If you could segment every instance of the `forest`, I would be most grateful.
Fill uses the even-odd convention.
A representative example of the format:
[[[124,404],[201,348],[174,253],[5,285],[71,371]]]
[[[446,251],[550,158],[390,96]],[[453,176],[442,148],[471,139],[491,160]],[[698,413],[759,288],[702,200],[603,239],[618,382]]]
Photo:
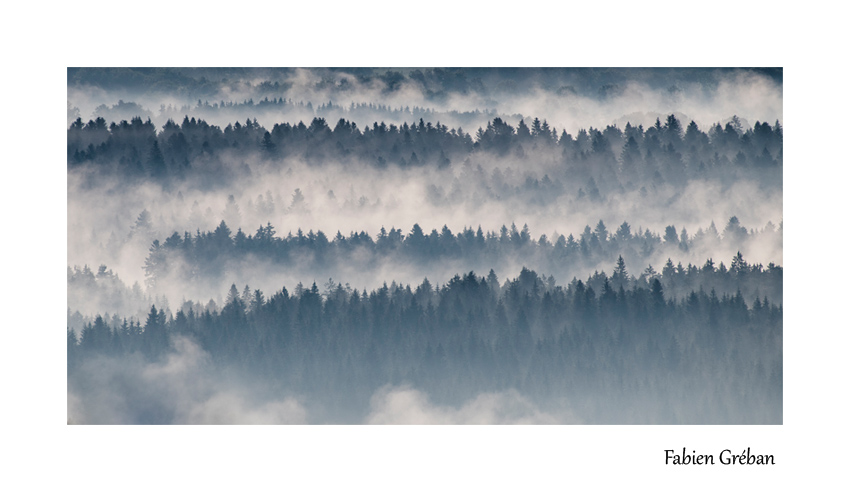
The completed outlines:
[[[625,289],[625,270],[560,287],[528,270],[501,285],[493,272],[482,278],[471,272],[453,277],[446,285],[433,287],[427,279],[414,288],[394,284],[368,292],[336,285],[321,293],[317,285],[295,287],[291,295],[285,287],[267,298],[262,290],[232,286],[222,307],[186,304],[173,316],[153,305],[145,321],[121,319],[120,325],[100,316],[83,327],[79,338],[68,329],[68,372],[93,370],[81,363],[101,357],[142,357],[152,361],[166,357],[174,337],[188,337],[210,354],[212,364],[260,378],[275,391],[298,394],[321,407],[325,422],[353,422],[368,410],[369,397],[383,385],[411,384],[428,392],[438,403],[459,404],[471,392],[516,389],[548,408],[571,396],[569,411],[583,423],[746,423],[778,420],[782,407],[782,308],[765,296],[748,306],[740,292],[718,296],[714,288],[707,293],[702,285],[678,302],[665,296],[663,284],[677,281],[660,275]],[[133,423],[172,422],[175,410],[162,402],[132,411]],[[731,283],[753,282],[752,273],[744,268],[729,273]],[[682,398],[694,384],[704,389],[698,400]],[[755,283],[777,282],[776,278],[755,278]],[[731,387],[717,382],[735,380]]]
[[[475,414],[470,423],[683,424],[773,424],[782,423],[782,240],[783,128],[781,120],[781,70],[643,69],[416,69],[383,72],[364,69],[69,69],[67,151],[68,192],[67,339],[69,423],[414,423],[425,407]],[[729,107],[730,89],[750,84],[766,87],[762,106]]]
[[[782,151],[782,126],[778,121],[774,124],[757,122],[744,132],[737,116],[723,126],[717,123],[704,133],[692,120],[685,126],[672,114],[647,129],[627,122],[624,129],[609,124],[605,129],[583,128],[574,136],[562,130],[560,134],[545,121],[535,117],[528,126],[522,118],[516,128],[497,117],[471,135],[460,129],[422,120],[399,126],[375,122],[361,130],[355,123],[341,118],[332,129],[324,118],[316,117],[308,124],[277,124],[269,131],[250,119],[241,124],[237,121],[222,128],[185,116],[180,125],[169,119],[159,132],[149,119],[144,121],[139,117],[109,124],[101,117],[85,123],[78,117],[68,129],[68,168],[91,162],[95,164],[98,174],[115,173],[126,179],[137,178],[169,180],[204,171],[203,167],[195,170],[190,163],[198,161],[215,169],[222,168],[222,159],[245,158],[252,155],[271,160],[297,157],[317,166],[327,161],[344,162],[350,159],[378,166],[447,166],[453,162],[462,162],[476,151],[519,158],[545,158],[560,161],[560,171],[582,180],[609,181],[613,175],[626,182],[681,183],[704,176],[724,176],[730,180],[757,173],[765,184],[781,185]],[[533,184],[544,199],[557,185],[547,176]],[[585,193],[598,194],[597,189],[588,189]]]

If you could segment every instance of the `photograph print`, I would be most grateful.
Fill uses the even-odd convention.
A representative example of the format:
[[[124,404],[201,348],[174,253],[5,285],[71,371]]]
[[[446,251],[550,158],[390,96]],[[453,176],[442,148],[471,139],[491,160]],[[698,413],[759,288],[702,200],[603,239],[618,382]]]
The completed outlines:
[[[67,68],[67,424],[783,424],[783,69],[773,68]]]

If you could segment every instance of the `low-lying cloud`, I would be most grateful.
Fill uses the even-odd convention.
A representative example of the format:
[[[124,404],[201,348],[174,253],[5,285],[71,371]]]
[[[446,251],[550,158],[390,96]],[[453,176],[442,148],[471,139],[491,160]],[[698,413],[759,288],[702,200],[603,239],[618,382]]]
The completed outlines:
[[[500,392],[482,393],[471,398],[458,407],[435,405],[426,394],[410,387],[394,387],[388,386],[382,388],[372,397],[370,414],[364,419],[367,424],[481,424],[554,424],[581,423],[578,419],[565,411],[560,415],[555,415],[541,411],[535,404],[514,390]]]
[[[68,423],[76,424],[323,424],[321,408],[313,407],[295,396],[278,394],[261,388],[261,383],[250,383],[228,375],[226,370],[213,367],[208,353],[190,339],[177,337],[174,341],[173,350],[163,360],[154,362],[144,360],[139,354],[126,355],[119,359],[104,357],[88,359],[77,369],[69,380],[68,401]],[[387,386],[379,388],[371,398],[368,414],[360,417],[351,414],[349,423],[378,424],[569,424],[582,423],[566,409],[556,414],[541,410],[536,404],[515,390],[482,393],[471,397],[457,406],[435,404],[426,392],[407,386]]]
[[[229,380],[225,371],[219,371],[213,366],[208,353],[191,340],[179,337],[174,339],[174,351],[166,355],[164,360],[156,362],[145,361],[138,353],[119,358],[99,357],[84,361],[69,380],[68,395],[68,422],[75,424],[307,424],[307,410],[294,396],[264,395],[244,382]]]
[[[214,83],[218,90],[207,87],[204,95],[184,94],[143,93],[136,89],[122,89],[74,84],[68,86],[68,100],[84,120],[95,117],[101,105],[122,107],[118,101],[139,103],[159,126],[169,117],[181,119],[184,113],[196,116],[203,112],[208,123],[224,126],[235,119],[257,118],[261,124],[270,128],[274,123],[307,121],[317,114],[319,106],[332,102],[340,107],[339,111],[321,114],[333,118],[355,119],[360,128],[377,120],[395,124],[416,122],[410,113],[398,109],[418,107],[436,111],[436,120],[453,127],[462,126],[469,132],[484,126],[495,113],[516,124],[520,116],[545,118],[550,125],[572,133],[589,125],[602,129],[624,115],[636,113],[684,114],[702,126],[727,119],[734,114],[751,122],[782,120],[782,82],[761,73],[748,69],[728,70],[706,70],[700,80],[671,78],[668,85],[661,84],[659,75],[652,75],[653,69],[622,70],[615,76],[603,73],[598,81],[568,70],[550,69],[548,75],[537,71],[537,77],[525,77],[518,82],[503,74],[482,72],[468,75],[468,83],[454,88],[426,75],[424,79],[411,78],[412,69],[393,69],[397,77],[387,77],[381,69],[366,77],[359,77],[353,71],[299,68],[280,72],[256,70],[243,76],[219,75],[227,79]],[[298,106],[283,112],[266,110],[255,105],[231,106],[250,101],[258,103],[266,97],[290,100]],[[224,102],[228,107],[216,112],[196,111],[199,97],[212,104]],[[346,112],[350,104],[370,104],[386,107],[380,112]],[[170,105],[181,110],[173,114],[159,109]],[[478,79],[479,74],[491,79],[483,82]],[[451,111],[466,113],[463,117]],[[477,111],[480,116],[469,119]]]

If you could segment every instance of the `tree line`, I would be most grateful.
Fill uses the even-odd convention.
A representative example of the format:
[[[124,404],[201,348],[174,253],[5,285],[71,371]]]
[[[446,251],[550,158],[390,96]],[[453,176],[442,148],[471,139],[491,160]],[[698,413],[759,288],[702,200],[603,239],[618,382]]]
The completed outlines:
[[[680,235],[673,225],[666,227],[664,236],[642,228],[634,234],[626,221],[610,233],[601,219],[593,230],[587,225],[579,237],[559,235],[551,241],[545,234],[535,241],[526,224],[522,228],[502,226],[499,232],[468,228],[455,234],[445,224],[439,233],[435,228],[427,235],[417,223],[407,235],[393,226],[388,232],[383,226],[374,239],[366,231],[352,232],[347,236],[338,231],[331,239],[322,231],[304,233],[301,229],[280,238],[271,223],[259,227],[254,234],[246,234],[239,228],[234,234],[223,220],[214,231],[175,232],[163,241],[154,239],[144,265],[148,286],[155,288],[159,282],[183,282],[226,278],[229,272],[238,271],[240,262],[247,260],[268,262],[272,264],[302,268],[314,273],[315,277],[332,276],[341,266],[357,263],[368,269],[388,261],[425,268],[458,259],[473,269],[485,270],[519,256],[528,265],[569,278],[576,270],[604,262],[617,263],[614,269],[617,284],[627,288],[660,275],[670,292],[680,296],[686,295],[688,286],[732,292],[741,287],[748,300],[757,295],[768,295],[775,299],[781,298],[782,268],[775,264],[749,264],[739,251],[728,265],[709,258],[704,265],[674,264],[670,258],[659,272],[650,265],[644,270],[626,275],[624,256],[631,262],[646,266],[647,259],[659,253],[677,255],[696,247],[712,250],[724,244],[740,248],[753,236],[732,216],[721,237],[713,224],[705,232],[701,229],[692,237],[683,229]]]
[[[216,367],[230,367],[268,382],[279,390],[293,392],[322,402],[342,419],[354,410],[365,411],[372,393],[385,384],[411,384],[428,392],[439,402],[458,403],[479,392],[517,389],[545,407],[568,398],[574,411],[589,422],[744,423],[781,422],[782,382],[782,303],[758,298],[749,305],[740,292],[730,295],[699,289],[676,301],[666,294],[663,279],[654,277],[645,284],[619,285],[615,277],[605,278],[600,288],[578,280],[566,286],[557,285],[525,268],[518,277],[500,285],[492,270],[485,278],[470,272],[434,288],[427,279],[414,288],[395,284],[366,292],[336,284],[321,293],[317,285],[296,287],[291,294],[285,287],[267,298],[263,291],[232,286],[220,311],[186,302],[173,316],[153,305],[144,323],[125,319],[119,324],[99,316],[78,334],[68,329],[69,380],[78,366],[98,357],[125,357],[135,353],[155,362],[169,353],[173,337],[189,337],[207,351]]]
[[[187,115],[179,125],[170,118],[159,132],[151,121],[138,117],[109,124],[101,116],[86,123],[79,117],[68,129],[68,167],[73,168],[87,163],[97,166],[100,172],[112,172],[123,176],[177,179],[218,166],[229,159],[243,160],[250,156],[274,161],[296,157],[314,165],[355,160],[379,167],[392,165],[404,168],[422,166],[445,167],[462,162],[479,153],[522,161],[554,162],[553,170],[582,182],[592,179],[605,184],[615,177],[620,183],[635,186],[668,183],[678,184],[703,177],[734,179],[755,175],[765,184],[780,184],[782,163],[782,126],[758,121],[753,128],[743,128],[736,116],[723,126],[717,122],[705,133],[692,121],[686,126],[670,114],[663,123],[659,120],[648,128],[627,123],[623,130],[612,124],[603,129],[581,129],[575,136],[552,127],[543,119],[520,120],[516,128],[500,118],[494,118],[473,134],[421,119],[416,123],[397,125],[376,122],[361,129],[352,121],[340,119],[332,128],[324,118],[316,117],[308,124],[278,123],[269,131],[252,119],[227,125],[224,129]]]

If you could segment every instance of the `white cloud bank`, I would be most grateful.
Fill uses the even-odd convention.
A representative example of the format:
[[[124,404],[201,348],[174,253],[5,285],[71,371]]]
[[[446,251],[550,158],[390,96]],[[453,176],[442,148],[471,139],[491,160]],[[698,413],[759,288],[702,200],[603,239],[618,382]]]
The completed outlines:
[[[364,422],[368,424],[551,424],[579,423],[576,418],[568,413],[557,415],[542,412],[530,401],[514,390],[494,393],[482,393],[468,400],[457,408],[435,405],[424,392],[408,387],[384,387],[375,393],[371,402],[371,411]]]

